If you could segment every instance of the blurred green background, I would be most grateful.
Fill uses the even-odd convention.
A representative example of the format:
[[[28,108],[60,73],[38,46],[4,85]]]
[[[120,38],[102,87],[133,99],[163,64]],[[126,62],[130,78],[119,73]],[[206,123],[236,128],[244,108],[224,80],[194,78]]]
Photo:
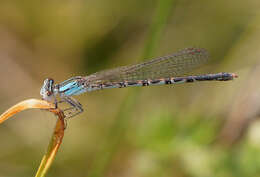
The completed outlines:
[[[236,72],[240,78],[230,82],[208,82],[178,85],[138,88],[115,89],[92,92],[76,97],[84,106],[86,112],[69,121],[62,146],[47,176],[78,177],[191,177],[253,177],[260,176],[260,123],[258,119],[260,111],[260,59],[259,43],[260,39],[260,0],[217,0],[213,1],[201,0],[194,1],[188,0],[106,0],[48,0],[44,1],[24,0],[0,0],[0,113],[19,101],[29,98],[40,98],[39,91],[45,77],[53,77],[57,83],[74,76],[90,74],[100,70],[139,62],[143,60],[172,53],[186,47],[204,47],[211,53],[211,60],[207,66],[201,68],[197,73]],[[0,126],[0,177],[21,177],[34,176],[48,144],[56,118],[50,113],[38,110],[31,110],[20,113]]]

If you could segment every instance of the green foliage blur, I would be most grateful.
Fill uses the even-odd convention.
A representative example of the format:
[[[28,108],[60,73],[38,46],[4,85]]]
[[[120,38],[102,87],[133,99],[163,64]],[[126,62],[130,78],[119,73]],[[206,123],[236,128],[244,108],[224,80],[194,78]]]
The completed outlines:
[[[57,83],[77,75],[87,75],[101,70],[140,62],[150,58],[166,55],[187,47],[204,47],[211,53],[211,61],[193,74],[225,72],[233,72],[239,75],[238,79],[228,82],[209,82],[138,88],[114,89],[87,93],[76,97],[84,105],[85,112],[69,121],[61,148],[47,176],[78,177],[191,177],[260,177],[260,123],[258,119],[260,111],[260,87],[259,82],[260,62],[259,58],[260,24],[260,0],[217,0],[213,1],[201,0],[194,1],[188,0],[109,0],[63,0],[42,1],[24,0],[1,0],[0,5],[0,107],[1,113],[19,101],[29,98],[40,98],[39,91],[45,77],[54,78]],[[0,126],[0,177],[31,176],[35,174],[50,138],[56,118],[49,113],[37,110],[20,113]]]

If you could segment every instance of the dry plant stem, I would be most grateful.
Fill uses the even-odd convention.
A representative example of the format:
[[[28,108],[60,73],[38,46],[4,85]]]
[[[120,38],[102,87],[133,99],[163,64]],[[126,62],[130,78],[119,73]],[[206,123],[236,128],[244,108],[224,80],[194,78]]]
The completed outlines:
[[[46,153],[42,159],[41,163],[39,167],[35,176],[36,177],[44,177],[52,163],[57,152],[62,142],[62,141],[64,134],[65,127],[64,120],[64,116],[63,112],[59,111],[55,113],[59,118],[57,121],[56,126],[54,131],[50,142]]]
[[[36,177],[44,177],[52,163],[57,152],[62,142],[62,141],[64,134],[65,127],[64,120],[64,116],[63,112],[59,109],[55,109],[55,107],[53,104],[43,100],[33,99],[29,99],[24,101],[23,101],[15,105],[9,109],[1,115],[0,116],[0,124],[15,114],[27,109],[44,109],[49,111],[53,113],[58,116],[58,119],[51,139],[46,153],[43,158],[36,174]]]
[[[10,108],[6,111],[0,116],[0,124],[15,114],[27,109],[40,109],[53,110],[52,113],[55,109],[54,110],[55,106],[53,104],[43,100],[33,99],[30,99],[22,101]]]

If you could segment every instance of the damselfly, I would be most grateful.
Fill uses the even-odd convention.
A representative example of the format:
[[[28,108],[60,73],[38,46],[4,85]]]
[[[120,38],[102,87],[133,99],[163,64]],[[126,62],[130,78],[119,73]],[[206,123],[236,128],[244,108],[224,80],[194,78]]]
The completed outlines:
[[[57,107],[59,103],[64,102],[68,103],[70,107],[63,110],[67,119],[83,112],[83,106],[76,100],[72,96],[81,94],[85,92],[89,92],[97,90],[112,88],[122,88],[134,86],[144,86],[183,83],[189,83],[197,81],[227,81],[232,80],[238,76],[233,73],[226,73],[224,72],[215,74],[211,74],[188,76],[182,76],[186,73],[206,62],[209,58],[208,53],[205,49],[195,48],[187,48],[170,55],[157,58],[135,65],[119,67],[114,69],[101,71],[85,77],[79,76],[73,77],[59,84],[54,84],[54,80],[49,78],[45,79],[44,83],[41,89],[40,93],[43,99],[49,101],[53,101]],[[61,100],[58,101],[57,97]]]

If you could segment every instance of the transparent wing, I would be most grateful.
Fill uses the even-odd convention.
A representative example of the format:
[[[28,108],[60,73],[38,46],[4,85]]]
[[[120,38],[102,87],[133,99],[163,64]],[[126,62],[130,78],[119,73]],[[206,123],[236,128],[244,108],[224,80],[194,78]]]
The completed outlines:
[[[209,57],[208,53],[205,49],[197,48],[187,48],[175,53],[167,56],[156,58],[146,62],[134,65],[120,67],[113,69],[101,71],[88,76],[85,79],[89,84],[94,83],[99,83],[118,82],[129,81],[144,80],[153,79],[168,78],[178,76],[186,73],[196,68],[207,61]]]

